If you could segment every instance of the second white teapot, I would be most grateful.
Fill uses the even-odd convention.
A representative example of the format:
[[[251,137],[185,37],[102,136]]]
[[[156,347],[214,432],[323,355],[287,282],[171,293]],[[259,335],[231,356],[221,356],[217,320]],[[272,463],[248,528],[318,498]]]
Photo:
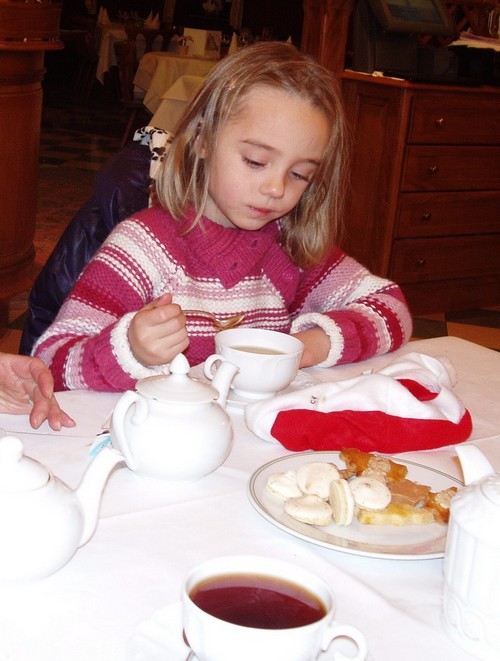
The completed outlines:
[[[119,400],[112,415],[111,430],[112,444],[122,452],[130,469],[142,475],[173,481],[193,481],[207,475],[222,464],[230,452],[232,440],[232,427],[230,419],[224,408],[230,384],[237,368],[226,361],[219,367],[220,373],[213,383],[218,389],[188,377],[189,363],[182,353],[175,357],[170,366],[170,374],[148,377],[137,382],[135,391],[126,391]]]

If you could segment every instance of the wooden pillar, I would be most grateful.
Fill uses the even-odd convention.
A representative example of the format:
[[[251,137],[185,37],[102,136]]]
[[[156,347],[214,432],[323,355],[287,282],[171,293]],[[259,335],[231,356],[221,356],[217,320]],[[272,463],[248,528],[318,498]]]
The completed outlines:
[[[38,167],[42,98],[42,82],[44,75],[44,51],[60,49],[63,45],[59,38],[59,22],[62,5],[47,1],[25,0],[0,0],[0,305],[5,307],[7,298],[29,286],[26,278],[35,255],[33,243],[36,219],[38,178]],[[0,310],[0,321],[5,318],[5,311]]]
[[[303,6],[304,10],[303,30],[301,44],[301,50],[313,56],[332,72],[339,75],[344,70],[349,28],[349,20],[356,0],[304,0]]]

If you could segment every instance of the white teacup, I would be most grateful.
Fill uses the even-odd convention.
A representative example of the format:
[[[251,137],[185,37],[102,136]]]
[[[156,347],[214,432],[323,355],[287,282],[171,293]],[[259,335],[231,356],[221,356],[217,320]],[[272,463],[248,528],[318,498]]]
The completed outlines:
[[[335,601],[333,593],[328,584],[312,572],[290,563],[276,559],[257,556],[230,556],[210,559],[194,568],[185,582],[182,597],[183,624],[185,636],[198,661],[275,661],[280,658],[289,661],[315,661],[321,652],[331,648],[329,658],[335,661],[363,661],[367,655],[367,646],[363,634],[355,627],[334,623]],[[338,637],[351,648],[348,656],[333,648]],[[282,594],[278,599],[276,593],[267,601],[263,596],[266,588]],[[256,590],[260,588],[260,601],[256,599]]]
[[[223,360],[229,361],[238,367],[238,371],[232,382],[232,388],[236,394],[244,398],[263,399],[271,397],[277,392],[287,387],[297,375],[304,345],[296,338],[287,334],[270,330],[249,328],[237,328],[219,332],[215,337],[216,353],[207,358],[204,367],[205,376],[211,380],[214,375],[214,363]]]

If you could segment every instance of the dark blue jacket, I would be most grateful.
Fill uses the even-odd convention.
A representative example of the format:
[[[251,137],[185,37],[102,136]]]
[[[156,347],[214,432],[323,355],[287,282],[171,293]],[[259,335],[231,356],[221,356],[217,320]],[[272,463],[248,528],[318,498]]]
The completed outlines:
[[[19,350],[21,354],[29,355],[35,342],[55,318],[63,302],[85,266],[117,223],[139,210],[148,206],[149,200],[151,149],[146,145],[133,142],[127,145],[106,163],[96,175],[94,196],[82,206],[67,226],[35,282],[28,298],[28,316],[24,326]]]

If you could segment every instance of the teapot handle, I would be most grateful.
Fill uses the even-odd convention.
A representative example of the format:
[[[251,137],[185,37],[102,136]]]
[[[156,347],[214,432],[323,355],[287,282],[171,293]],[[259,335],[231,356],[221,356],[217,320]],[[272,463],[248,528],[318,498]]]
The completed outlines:
[[[217,372],[217,367],[214,368],[214,364],[218,362],[222,363],[226,360],[222,355],[218,354],[211,354],[205,361],[203,368],[204,373],[205,377],[211,381],[213,380]]]
[[[126,463],[129,469],[135,470],[136,466],[127,440],[124,423],[127,412],[134,403],[139,402],[140,396],[137,392],[128,390],[124,393],[118,401],[113,411],[111,423],[111,434],[112,442],[123,455]]]

